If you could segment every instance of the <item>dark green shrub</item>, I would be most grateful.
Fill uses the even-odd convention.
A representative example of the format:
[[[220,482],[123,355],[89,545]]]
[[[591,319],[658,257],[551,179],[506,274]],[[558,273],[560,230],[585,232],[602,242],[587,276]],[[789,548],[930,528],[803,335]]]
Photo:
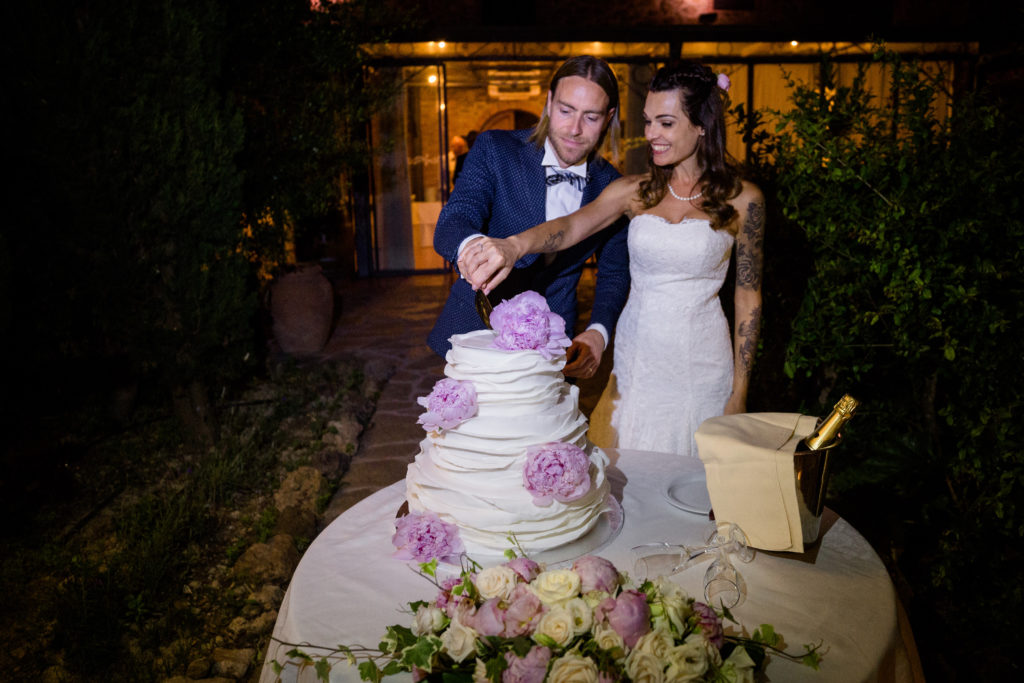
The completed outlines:
[[[893,101],[878,100],[866,89],[863,70],[850,86],[838,86],[832,66],[820,87],[794,83],[794,110],[782,116],[774,135],[762,139],[761,156],[774,159],[779,201],[786,219],[805,233],[814,264],[801,307],[789,334],[785,370],[804,397],[804,407],[821,413],[846,390],[864,400],[832,486],[842,513],[882,531],[891,547],[881,549],[907,587],[918,637],[929,650],[924,662],[933,675],[946,675],[966,662],[976,679],[1009,668],[1005,647],[1016,640],[1022,593],[1013,577],[1022,558],[1024,470],[1023,428],[1012,416],[1022,411],[1022,353],[1015,343],[1024,324],[1024,222],[1021,215],[1024,139],[1020,125],[983,94],[949,91],[949,80],[882,52]],[[964,635],[962,625],[987,623],[984,634]]]

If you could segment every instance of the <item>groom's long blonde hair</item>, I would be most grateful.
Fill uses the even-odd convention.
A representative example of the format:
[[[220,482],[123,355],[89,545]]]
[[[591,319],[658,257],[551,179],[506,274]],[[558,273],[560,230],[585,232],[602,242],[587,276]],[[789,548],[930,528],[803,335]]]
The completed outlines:
[[[617,79],[609,65],[602,59],[588,55],[582,55],[571,58],[562,64],[552,77],[549,89],[549,95],[553,99],[559,82],[564,78],[578,76],[591,81],[600,86],[609,98],[608,111],[615,109],[615,115],[603,129],[594,148],[588,155],[588,159],[601,147],[608,129],[617,123],[619,106],[619,95]],[[549,118],[546,105],[541,118],[529,140],[539,148],[543,147],[549,131]]]

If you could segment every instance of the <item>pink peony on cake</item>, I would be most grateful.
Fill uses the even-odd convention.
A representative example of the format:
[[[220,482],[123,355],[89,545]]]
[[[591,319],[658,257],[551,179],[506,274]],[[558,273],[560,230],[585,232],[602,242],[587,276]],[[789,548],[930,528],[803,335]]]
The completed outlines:
[[[528,553],[547,550],[575,541],[589,532],[606,509],[609,485],[604,476],[608,457],[586,440],[587,423],[578,406],[578,388],[567,383],[561,373],[568,344],[561,318],[550,312],[542,296],[528,291],[495,307],[490,319],[494,328],[453,336],[443,379],[419,402],[426,410],[419,422],[429,431],[406,477],[408,509],[413,517],[429,514],[458,529],[457,547],[463,547],[470,556],[499,554],[509,547],[510,533]]]

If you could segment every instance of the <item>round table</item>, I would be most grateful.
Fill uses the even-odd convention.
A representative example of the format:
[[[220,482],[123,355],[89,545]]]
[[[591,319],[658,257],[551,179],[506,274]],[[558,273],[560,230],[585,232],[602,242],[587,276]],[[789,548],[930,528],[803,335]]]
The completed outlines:
[[[848,523],[826,509],[820,541],[803,554],[757,552],[750,564],[736,564],[746,582],[746,598],[730,612],[748,634],[765,622],[773,625],[791,653],[803,652],[802,644],[824,642],[820,672],[776,657],[769,661],[767,676],[772,681],[910,681],[914,679],[904,635],[901,631],[898,602],[885,566],[864,538]],[[414,564],[391,558],[395,513],[404,501],[405,486],[402,480],[362,500],[331,523],[308,548],[294,574],[282,604],[262,672],[261,683],[278,680],[270,664],[276,659],[284,663],[291,644],[376,646],[389,624],[411,625],[408,602],[432,598],[437,589],[417,573]],[[622,571],[631,571],[633,545],[660,541],[697,544],[708,527],[707,516],[686,512],[670,504],[664,493],[678,456],[647,452],[607,449],[613,465],[607,470],[614,497],[620,502],[624,517],[621,531],[595,553],[608,559]],[[697,599],[702,599],[705,564],[700,564],[671,578]],[[280,676],[283,681],[314,681],[314,670],[289,664]],[[332,669],[330,681],[358,682],[357,669],[339,661]],[[319,650],[307,647],[305,651],[315,656]]]

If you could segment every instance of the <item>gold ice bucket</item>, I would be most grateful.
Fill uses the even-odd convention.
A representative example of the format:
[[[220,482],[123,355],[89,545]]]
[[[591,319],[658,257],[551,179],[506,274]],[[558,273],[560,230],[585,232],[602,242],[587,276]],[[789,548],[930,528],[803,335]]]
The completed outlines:
[[[817,450],[811,451],[807,450],[794,452],[793,457],[797,499],[804,546],[817,542],[819,537],[822,513],[825,505],[825,499],[830,472],[830,460],[833,449],[840,443],[842,438],[840,433],[832,443]]]

